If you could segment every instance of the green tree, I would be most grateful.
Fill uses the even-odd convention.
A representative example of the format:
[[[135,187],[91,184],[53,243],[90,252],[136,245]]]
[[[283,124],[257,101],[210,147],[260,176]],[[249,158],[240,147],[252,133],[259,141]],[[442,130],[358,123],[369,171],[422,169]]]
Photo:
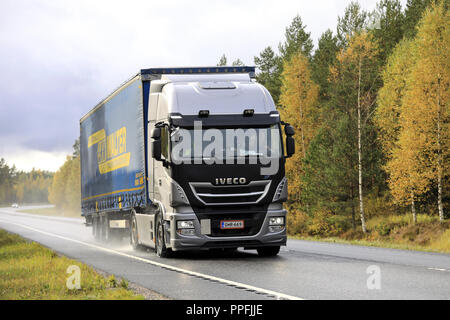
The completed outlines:
[[[227,59],[225,54],[223,54],[219,60],[219,63],[218,61],[217,66],[227,66]]]
[[[72,157],[79,157],[80,153],[80,137],[78,137],[75,141],[72,147],[73,148],[73,152]]]
[[[286,28],[285,33],[285,39],[284,43],[279,43],[279,49],[280,55],[282,59],[288,61],[292,56],[298,52],[300,52],[307,57],[310,58],[313,47],[313,43],[311,38],[310,33],[306,32],[306,25],[304,25],[300,16],[296,15],[290,25]]]
[[[330,67],[335,64],[336,60],[336,56],[339,51],[339,48],[337,42],[337,38],[334,36],[332,31],[328,29],[321,36],[318,42],[318,47],[314,54],[312,61],[312,71],[311,76],[315,83],[319,84],[319,100],[322,105],[330,100],[330,84],[329,80],[330,76]]]
[[[244,66],[245,64],[238,58],[236,59],[232,62],[232,66]]]
[[[16,201],[15,196],[14,188],[17,181],[18,175],[17,171],[14,165],[11,167],[9,167],[4,158],[0,158],[0,203],[7,204],[11,203]]]
[[[281,58],[277,56],[270,46],[267,47],[260,53],[259,57],[254,56],[254,62],[258,70],[256,76],[256,80],[268,89],[275,103],[278,104],[280,94],[281,80]]]
[[[350,40],[346,48],[341,50],[337,58],[337,63],[331,70],[331,77],[335,88],[334,97],[335,104],[340,104],[353,118],[357,126],[357,130],[353,133],[357,138],[357,143],[355,147],[358,157],[357,165],[358,177],[359,208],[362,230],[366,233],[363,190],[363,177],[372,169],[373,161],[368,161],[377,153],[373,147],[374,143],[366,143],[375,138],[374,129],[371,118],[374,109],[376,94],[378,75],[378,62],[376,58],[378,53],[378,47],[371,34],[364,32],[354,34]],[[374,170],[379,165],[376,159]],[[363,162],[370,163],[365,166]]]
[[[350,38],[356,33],[362,32],[367,25],[369,13],[362,9],[358,2],[353,1],[345,8],[344,16],[338,17],[337,32],[338,45],[342,48],[346,47],[348,43]]]
[[[373,19],[372,24],[372,32],[376,41],[379,45],[379,58],[382,65],[384,65],[388,56],[390,55],[397,44],[403,37],[403,32],[404,16],[402,10],[401,4],[399,0],[382,0],[377,3],[377,7],[371,15]]]
[[[404,36],[410,38],[414,38],[417,32],[416,28],[419,21],[420,21],[423,14],[425,10],[434,0],[407,0],[406,7],[404,14],[405,15],[404,19],[403,30]]]
[[[322,119],[322,124],[319,128],[317,133],[310,143],[306,157],[303,162],[303,174],[301,178],[302,186],[302,200],[310,215],[314,216],[318,213],[323,210],[329,211],[333,215],[337,217],[346,215],[349,209],[351,213],[351,222],[354,228],[356,228],[356,208],[355,199],[357,195],[357,185],[358,177],[355,168],[357,161],[357,156],[354,150],[355,141],[353,133],[354,131],[354,123],[344,110],[326,105]]]

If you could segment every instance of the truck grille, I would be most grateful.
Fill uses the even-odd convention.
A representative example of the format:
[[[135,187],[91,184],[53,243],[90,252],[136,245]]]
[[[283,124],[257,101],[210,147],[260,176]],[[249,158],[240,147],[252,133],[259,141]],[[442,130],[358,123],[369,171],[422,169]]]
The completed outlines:
[[[218,186],[208,182],[193,182],[189,183],[194,196],[202,203],[207,206],[222,205],[247,205],[259,203],[266,195],[270,187],[271,181],[269,180],[262,181],[253,181],[246,185],[234,185]]]

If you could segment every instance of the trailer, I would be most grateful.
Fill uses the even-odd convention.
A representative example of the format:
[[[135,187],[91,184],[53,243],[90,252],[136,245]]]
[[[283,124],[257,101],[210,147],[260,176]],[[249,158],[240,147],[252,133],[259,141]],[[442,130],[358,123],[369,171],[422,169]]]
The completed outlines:
[[[293,129],[289,124],[282,121],[269,93],[263,86],[255,81],[255,67],[230,67],[153,68],[143,69],[98,104],[80,120],[81,192],[82,214],[97,240],[106,242],[127,237],[134,249],[144,246],[154,248],[159,256],[165,257],[178,250],[256,248],[260,255],[276,255],[281,245],[286,245],[286,211],[281,205],[287,198],[287,182],[284,170],[285,160],[294,153]],[[261,146],[264,139],[270,142],[271,146]]]

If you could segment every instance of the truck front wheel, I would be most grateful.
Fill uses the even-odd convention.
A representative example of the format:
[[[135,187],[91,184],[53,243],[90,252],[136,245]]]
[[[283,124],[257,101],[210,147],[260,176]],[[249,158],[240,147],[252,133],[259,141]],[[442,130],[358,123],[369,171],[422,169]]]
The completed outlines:
[[[156,229],[156,239],[155,243],[156,249],[155,247],[156,254],[160,257],[165,258],[169,257],[172,251],[172,250],[167,248],[165,244],[165,234],[162,216],[161,214],[158,214],[157,218]]]
[[[280,249],[280,246],[275,246],[271,247],[262,247],[257,249],[258,255],[262,257],[268,257],[275,256],[279,253]]]
[[[138,237],[137,223],[136,218],[133,211],[133,214],[131,215],[130,224],[130,233],[129,231],[130,237],[130,243],[131,245],[134,250],[138,250],[142,249],[142,246],[139,244]]]

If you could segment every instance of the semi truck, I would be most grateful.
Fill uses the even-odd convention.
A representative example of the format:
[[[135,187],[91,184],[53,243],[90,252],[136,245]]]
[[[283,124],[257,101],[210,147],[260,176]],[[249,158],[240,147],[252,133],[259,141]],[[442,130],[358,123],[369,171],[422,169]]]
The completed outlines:
[[[267,89],[256,81],[254,66],[226,67],[158,68],[142,69],[98,104],[80,119],[81,194],[82,213],[96,240],[107,242],[128,237],[133,248],[150,247],[161,257],[169,257],[174,251],[212,249],[223,250],[240,248],[257,250],[259,256],[275,256],[286,243],[286,210],[282,207],[288,196],[284,162],[295,153],[294,130],[289,123],[282,121],[271,96]]]

